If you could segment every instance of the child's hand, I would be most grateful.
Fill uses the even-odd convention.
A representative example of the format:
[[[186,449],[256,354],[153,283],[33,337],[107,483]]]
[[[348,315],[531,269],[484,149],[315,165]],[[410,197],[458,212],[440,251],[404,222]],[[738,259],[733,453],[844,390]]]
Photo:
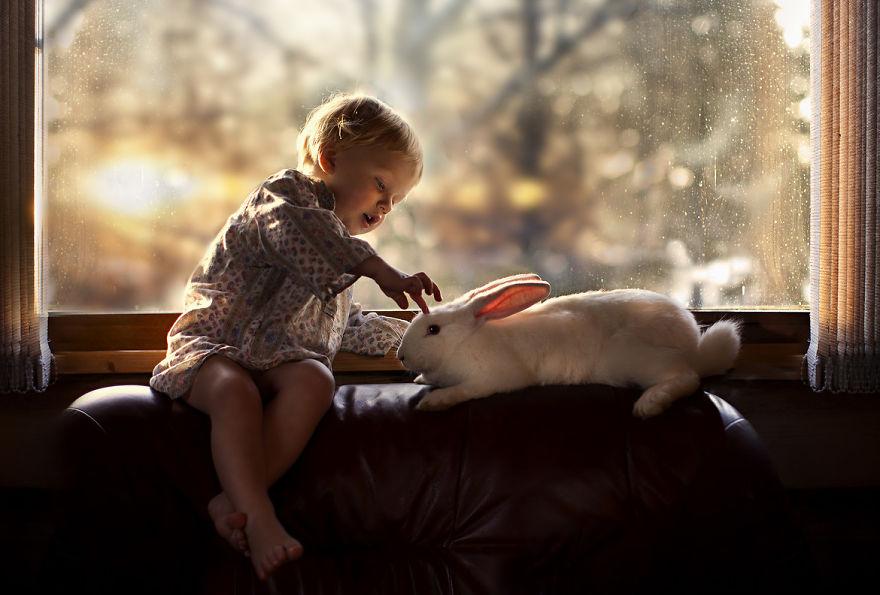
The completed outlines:
[[[432,295],[436,301],[442,301],[440,290],[423,271],[414,275],[407,275],[398,271],[395,271],[375,280],[383,293],[395,301],[402,310],[408,307],[407,293],[418,305],[423,313],[428,313],[429,309],[425,300],[422,296],[422,291],[427,295]]]
[[[373,278],[385,295],[394,300],[401,309],[406,309],[408,305],[407,294],[417,303],[424,314],[430,310],[421,294],[432,295],[437,302],[442,301],[442,297],[439,289],[433,282],[426,273],[422,272],[412,275],[408,275],[390,266],[376,255],[367,259],[352,271],[358,274]]]

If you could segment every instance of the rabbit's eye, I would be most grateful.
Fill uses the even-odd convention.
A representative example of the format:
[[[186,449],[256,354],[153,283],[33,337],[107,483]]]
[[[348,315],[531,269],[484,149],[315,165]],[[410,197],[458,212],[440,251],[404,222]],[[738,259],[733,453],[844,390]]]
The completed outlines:
[[[427,329],[428,334],[435,335],[437,335],[440,331],[440,327],[437,325],[429,325]]]

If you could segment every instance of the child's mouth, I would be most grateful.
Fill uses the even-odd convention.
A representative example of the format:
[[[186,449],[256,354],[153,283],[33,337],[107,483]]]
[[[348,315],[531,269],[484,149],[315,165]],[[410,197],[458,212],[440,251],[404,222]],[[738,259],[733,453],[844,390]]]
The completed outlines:
[[[363,215],[363,219],[366,227],[369,227],[373,225],[377,219],[373,217],[368,214],[364,213]]]

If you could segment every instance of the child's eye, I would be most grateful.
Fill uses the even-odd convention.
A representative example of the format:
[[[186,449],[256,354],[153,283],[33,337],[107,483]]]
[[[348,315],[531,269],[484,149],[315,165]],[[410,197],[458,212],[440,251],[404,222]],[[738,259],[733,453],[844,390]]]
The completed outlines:
[[[378,178],[375,179],[377,188],[380,192],[384,192],[386,188],[384,183]]]

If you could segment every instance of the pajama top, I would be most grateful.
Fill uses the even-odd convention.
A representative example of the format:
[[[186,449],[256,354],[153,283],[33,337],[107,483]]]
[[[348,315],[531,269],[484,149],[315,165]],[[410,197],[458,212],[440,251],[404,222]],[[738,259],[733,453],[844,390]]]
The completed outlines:
[[[186,288],[184,310],[168,333],[167,355],[154,369],[149,385],[175,399],[188,393],[199,367],[210,355],[221,354],[251,370],[262,371],[286,362],[314,359],[329,367],[339,349],[367,355],[381,356],[397,345],[408,324],[403,320],[362,313],[360,306],[352,301],[352,284],[359,277],[348,272],[376,251],[365,241],[352,237],[333,211],[335,198],[325,184],[289,168],[267,178],[228,219],[193,272]]]

